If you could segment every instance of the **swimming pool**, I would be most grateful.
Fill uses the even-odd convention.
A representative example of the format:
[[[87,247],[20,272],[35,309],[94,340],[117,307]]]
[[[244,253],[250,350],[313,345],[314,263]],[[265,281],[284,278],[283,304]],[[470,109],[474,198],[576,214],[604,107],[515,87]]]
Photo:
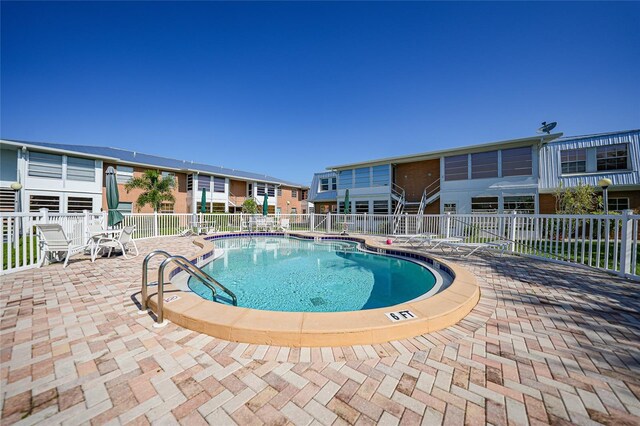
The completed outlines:
[[[223,285],[235,293],[240,307],[271,311],[302,312],[342,312],[374,309],[391,306],[417,299],[431,293],[444,283],[443,277],[436,271],[414,261],[396,257],[361,251],[356,242],[342,241],[318,241],[278,236],[253,236],[247,237],[219,239],[215,241],[216,248],[224,250],[222,255],[202,268]],[[198,280],[190,279],[187,284],[190,289],[204,299],[211,300],[211,292]],[[218,294],[218,302],[228,303],[224,295]]]

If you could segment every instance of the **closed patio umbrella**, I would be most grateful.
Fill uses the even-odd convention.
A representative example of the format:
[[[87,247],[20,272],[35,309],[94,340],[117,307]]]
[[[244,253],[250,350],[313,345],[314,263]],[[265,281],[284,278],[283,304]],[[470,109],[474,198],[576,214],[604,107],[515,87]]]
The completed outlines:
[[[108,226],[112,227],[123,221],[123,216],[121,212],[117,210],[119,203],[119,194],[116,177],[116,170],[111,166],[109,166],[106,171],[106,180],[105,184],[106,188],[106,195],[108,211]]]
[[[345,194],[344,207],[343,213],[346,214],[344,215],[350,214],[350,205],[349,194],[349,190],[347,189]]]
[[[263,200],[263,212],[262,210],[263,216],[267,216],[268,214],[268,195],[266,191],[265,192]]]
[[[207,204],[206,190],[204,187],[202,190],[201,202],[200,213],[206,213],[206,202]]]

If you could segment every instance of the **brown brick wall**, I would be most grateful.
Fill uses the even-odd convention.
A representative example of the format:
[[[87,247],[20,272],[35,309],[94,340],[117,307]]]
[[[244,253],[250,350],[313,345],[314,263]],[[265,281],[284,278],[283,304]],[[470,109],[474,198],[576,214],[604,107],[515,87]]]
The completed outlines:
[[[189,208],[187,201],[187,194],[186,185],[187,175],[183,173],[176,173],[175,177],[177,185],[173,193],[175,198],[174,209],[174,213],[189,213]],[[133,212],[140,213],[153,213],[153,208],[147,205],[139,211],[135,204],[138,197],[143,191],[136,188],[128,193],[123,184],[118,184],[119,196],[121,202],[129,202],[133,203]],[[106,170],[110,165],[117,169],[115,164],[105,163],[103,167],[103,178],[102,201],[103,209],[107,211],[106,192],[105,184],[106,182]],[[134,167],[134,177],[140,176],[149,168],[140,167]]]
[[[302,214],[302,191],[300,188],[296,188],[281,186],[281,194],[277,198],[277,207],[281,208],[281,213],[288,214],[295,208],[297,213]],[[292,197],[292,190],[297,191],[297,195]],[[287,201],[291,202],[287,205]]]
[[[440,199],[437,200],[431,204],[427,205],[425,209],[425,214],[440,214]]]
[[[424,189],[435,181],[439,179],[440,173],[440,159],[435,159],[399,164],[395,166],[395,183],[405,189],[407,202],[420,202]],[[438,211],[439,214],[439,206]]]

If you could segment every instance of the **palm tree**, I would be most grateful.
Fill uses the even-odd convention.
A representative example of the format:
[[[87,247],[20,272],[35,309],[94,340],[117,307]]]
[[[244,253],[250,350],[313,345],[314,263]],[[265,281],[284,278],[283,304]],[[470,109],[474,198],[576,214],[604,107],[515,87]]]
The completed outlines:
[[[172,175],[164,177],[156,170],[145,170],[142,176],[135,177],[125,184],[125,188],[127,193],[133,189],[139,189],[143,190],[136,201],[136,205],[139,209],[148,204],[152,206],[155,213],[159,210],[163,202],[174,202],[175,198],[172,193],[175,186],[175,181]]]

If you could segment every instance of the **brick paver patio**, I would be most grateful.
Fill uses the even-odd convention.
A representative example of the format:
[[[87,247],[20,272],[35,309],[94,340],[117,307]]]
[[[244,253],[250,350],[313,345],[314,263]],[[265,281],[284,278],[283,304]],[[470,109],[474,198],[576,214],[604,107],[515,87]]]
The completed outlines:
[[[142,255],[134,259],[99,259],[94,265],[84,257],[74,257],[66,270],[59,264],[0,277],[1,399],[2,424],[103,424],[107,423],[222,424],[464,424],[640,424],[640,318],[639,283],[621,280],[603,273],[515,257],[455,259],[476,273],[483,288],[480,304],[464,322],[438,333],[381,345],[334,348],[284,348],[231,343],[186,330],[172,324],[162,329],[152,329],[152,317],[138,314],[131,296],[139,291],[142,256],[155,247],[188,254],[198,251],[189,238],[165,238],[139,242]]]

